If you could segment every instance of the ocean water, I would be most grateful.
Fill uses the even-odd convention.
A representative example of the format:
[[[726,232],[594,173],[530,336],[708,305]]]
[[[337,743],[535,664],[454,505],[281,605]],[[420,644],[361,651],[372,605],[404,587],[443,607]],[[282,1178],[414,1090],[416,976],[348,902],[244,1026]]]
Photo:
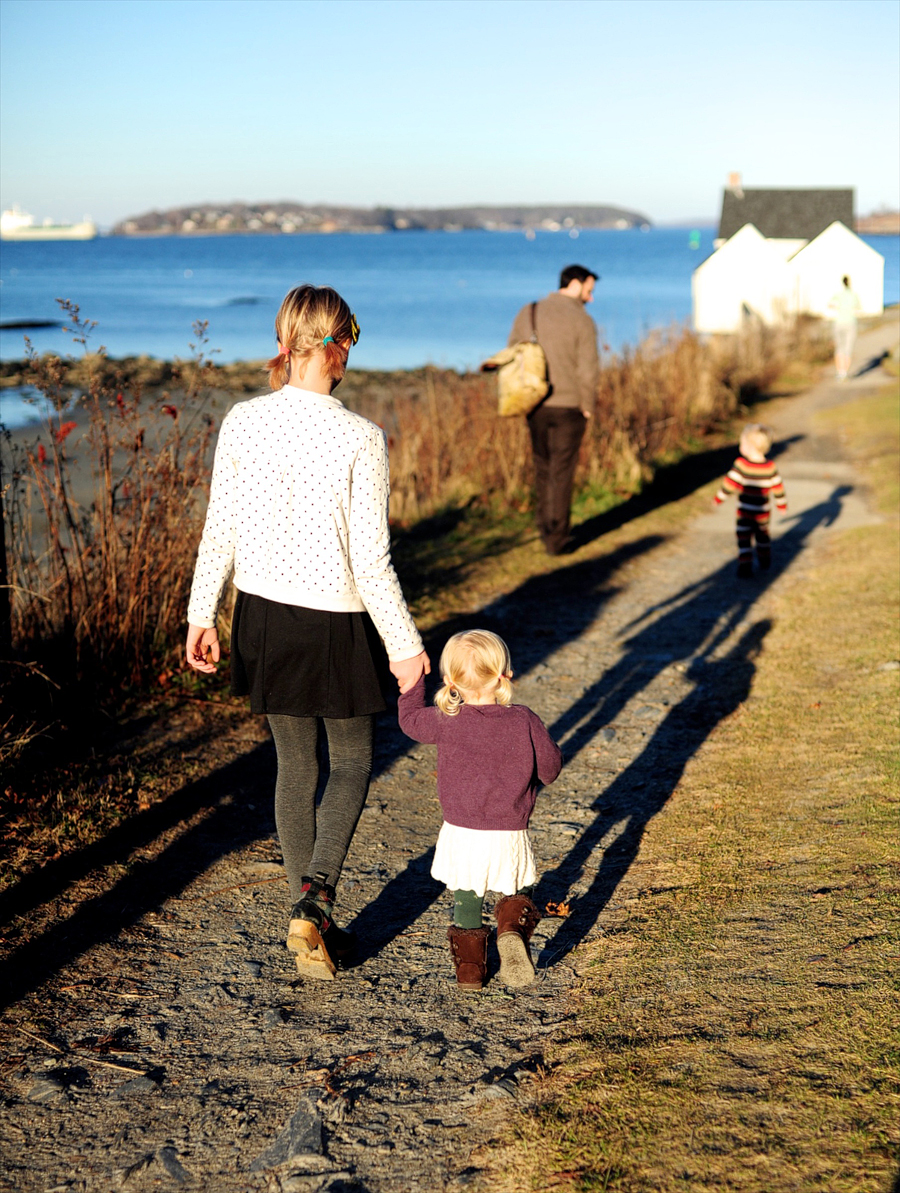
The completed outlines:
[[[59,320],[57,297],[78,302],[83,316],[97,322],[90,346],[103,345],[111,356],[146,354],[162,358],[189,356],[193,321],[208,320],[209,343],[220,361],[265,358],[274,352],[273,317],[286,290],[302,281],[334,285],[352,305],[363,331],[351,358],[351,367],[381,369],[417,367],[427,363],[458,369],[472,368],[503,345],[518,307],[555,289],[560,268],[574,261],[601,274],[590,312],[600,328],[600,343],[614,349],[639,342],[651,329],[690,321],[690,274],[711,251],[715,228],[705,227],[692,237],[690,228],[610,231],[538,232],[530,240],[523,232],[415,232],[374,235],[222,236],[198,238],[101,238],[88,242],[4,242],[0,254],[0,320]],[[900,302],[900,241],[878,236],[869,240],[886,258],[885,302]],[[37,351],[80,352],[59,327],[26,332]],[[33,411],[10,392],[0,397],[0,419],[12,426]],[[1,329],[0,359],[17,359],[24,355],[23,331]]]

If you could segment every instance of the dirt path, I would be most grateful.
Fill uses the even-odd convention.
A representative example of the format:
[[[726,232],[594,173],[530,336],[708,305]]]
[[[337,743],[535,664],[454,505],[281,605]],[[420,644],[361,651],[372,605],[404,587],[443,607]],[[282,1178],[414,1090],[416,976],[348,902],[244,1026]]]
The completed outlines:
[[[18,893],[5,961],[0,1190],[268,1190],[388,1193],[460,1189],[478,1183],[472,1148],[492,1135],[542,1059],[544,1042],[573,1012],[569,991],[593,975],[580,969],[578,944],[601,932],[622,898],[621,879],[639,873],[641,836],[714,726],[750,694],[756,651],[766,635],[769,594],[799,582],[820,535],[873,518],[834,442],[809,436],[811,413],[881,383],[877,368],[844,385],[830,382],[772,408],[791,516],[778,525],[773,572],[746,583],[735,578],[732,508],[697,518],[674,538],[643,530],[639,519],[611,553],[589,544],[564,569],[532,579],[465,620],[495,629],[509,640],[519,677],[517,697],[537,709],[565,748],[566,770],[539,800],[532,833],[542,878],[537,901],[570,902],[571,916],[545,919],[536,930],[540,981],[513,996],[494,979],[482,996],[460,997],[453,986],[445,936],[448,899],[428,873],[439,822],[432,749],[408,742],[385,718],[373,788],[343,876],[341,909],[364,943],[359,963],[331,984],[306,984],[294,975],[283,945],[287,897],[271,815],[272,754],[255,721],[236,732],[243,755],[92,855],[64,882],[50,869]],[[859,366],[900,339],[894,320],[859,340]],[[202,756],[202,737],[179,747]]]

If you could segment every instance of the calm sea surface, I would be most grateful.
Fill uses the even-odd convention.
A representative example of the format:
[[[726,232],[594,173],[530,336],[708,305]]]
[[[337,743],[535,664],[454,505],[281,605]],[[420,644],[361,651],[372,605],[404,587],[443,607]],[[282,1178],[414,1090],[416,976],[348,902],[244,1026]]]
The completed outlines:
[[[259,359],[274,352],[273,321],[280,300],[290,287],[302,281],[333,285],[347,298],[359,319],[363,335],[350,360],[353,367],[387,369],[433,364],[460,369],[471,368],[504,344],[514,315],[523,303],[555,289],[560,268],[575,260],[602,274],[590,312],[601,329],[601,342],[614,349],[637,342],[652,328],[690,320],[690,273],[712,251],[713,227],[700,228],[699,248],[691,248],[690,228],[583,232],[573,239],[566,233],[539,232],[530,240],[523,233],[427,232],[375,235],[226,236],[202,238],[102,238],[89,242],[4,243],[0,255],[0,315],[3,321],[61,318],[54,299],[64,296],[79,304],[83,315],[98,322],[91,346],[104,345],[110,355],[188,356],[194,320],[208,320],[210,346],[219,349],[218,360]],[[900,242],[895,237],[866,238],[886,258],[885,302],[900,302]],[[28,332],[37,351],[71,352],[71,344],[60,328]],[[13,359],[23,356],[23,331],[0,330],[0,358]],[[0,416],[9,425],[22,421],[20,398],[7,395]]]

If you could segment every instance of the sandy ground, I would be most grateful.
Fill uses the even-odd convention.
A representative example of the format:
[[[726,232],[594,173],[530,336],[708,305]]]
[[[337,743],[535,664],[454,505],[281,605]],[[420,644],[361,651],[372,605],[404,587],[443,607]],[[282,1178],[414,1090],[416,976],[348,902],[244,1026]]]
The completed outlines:
[[[571,992],[583,979],[579,946],[603,931],[641,870],[641,837],[718,721],[752,694],[755,652],[768,630],[769,600],[798,584],[824,535],[876,519],[836,443],[810,433],[812,413],[882,384],[880,369],[865,366],[900,339],[896,318],[859,339],[854,380],[824,382],[802,397],[774,402],[770,419],[790,505],[788,517],[775,523],[775,567],[747,582],[736,578],[732,507],[715,510],[669,538],[635,529],[611,555],[584,546],[561,571],[533,578],[432,634],[431,649],[463,624],[493,627],[509,640],[518,676],[517,699],[539,712],[563,747],[567,763],[559,780],[541,794],[531,829],[541,877],[537,901],[569,901],[571,916],[544,919],[534,934],[540,979],[529,989],[509,992],[494,975],[482,996],[457,994],[446,945],[449,899],[428,873],[440,816],[435,794],[433,750],[405,740],[389,716],[381,725],[375,781],[341,881],[339,909],[363,942],[358,962],[329,984],[300,980],[283,945],[288,904],[271,814],[272,751],[260,722],[247,716],[233,731],[235,759],[84,855],[0,897],[0,911],[9,922],[5,940],[0,1190],[256,1190],[397,1193],[462,1189],[480,1179],[472,1151],[498,1133],[512,1100],[525,1098],[547,1041],[575,1011]],[[205,731],[200,709],[189,729],[159,726],[160,748],[202,763]]]

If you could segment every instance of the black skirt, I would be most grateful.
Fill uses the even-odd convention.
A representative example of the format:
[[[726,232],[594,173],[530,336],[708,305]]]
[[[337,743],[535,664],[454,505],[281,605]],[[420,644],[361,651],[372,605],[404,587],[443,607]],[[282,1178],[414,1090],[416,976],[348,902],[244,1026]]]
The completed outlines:
[[[385,711],[382,683],[389,675],[385,650],[367,612],[339,613],[282,604],[238,591],[234,610],[231,640],[231,694],[250,697],[250,711],[302,717],[315,716],[342,719]]]

